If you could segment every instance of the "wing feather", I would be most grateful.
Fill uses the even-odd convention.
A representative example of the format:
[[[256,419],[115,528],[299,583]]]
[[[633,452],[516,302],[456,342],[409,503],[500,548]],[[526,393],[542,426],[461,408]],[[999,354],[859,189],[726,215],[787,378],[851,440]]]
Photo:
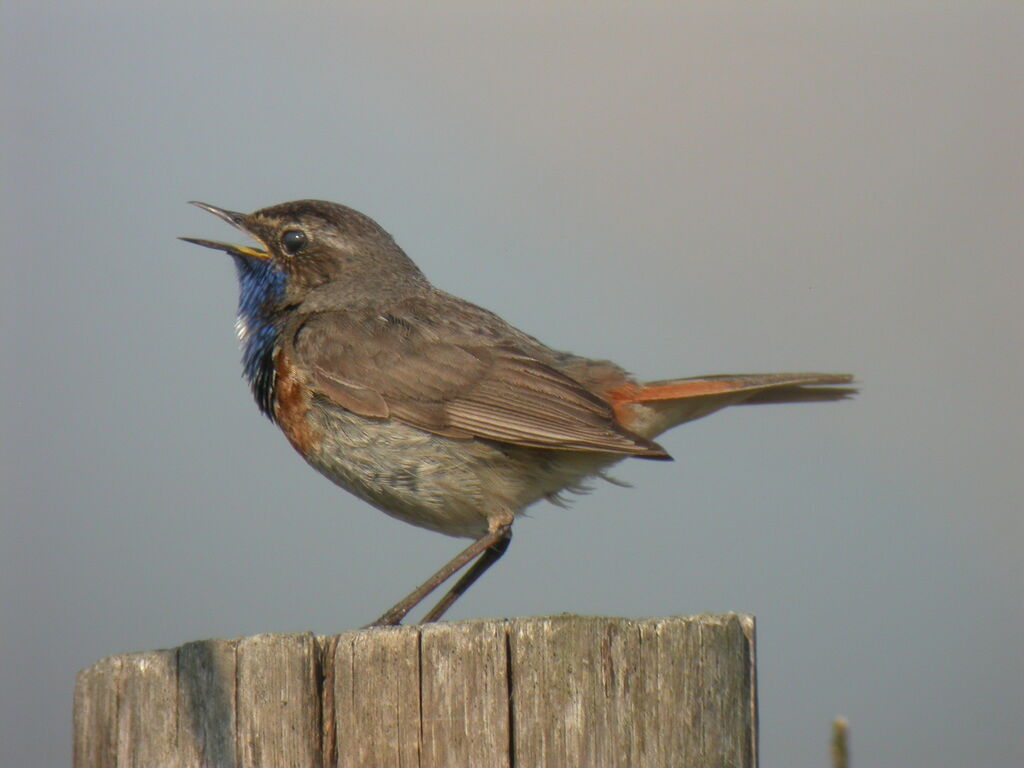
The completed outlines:
[[[337,311],[310,315],[293,336],[291,355],[311,374],[311,384],[319,393],[347,410],[370,418],[391,418],[419,429],[454,438],[474,437],[518,445],[561,450],[590,451],[667,458],[660,446],[622,427],[610,404],[553,366],[555,357],[544,361],[536,350],[524,350],[514,337],[495,339],[493,329],[483,338],[469,334],[441,334],[421,317],[415,322],[388,322],[383,317]]]

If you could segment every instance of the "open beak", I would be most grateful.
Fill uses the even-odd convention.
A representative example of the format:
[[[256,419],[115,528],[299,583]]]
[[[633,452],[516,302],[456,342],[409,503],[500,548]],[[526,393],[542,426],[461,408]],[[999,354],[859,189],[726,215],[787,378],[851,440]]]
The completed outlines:
[[[260,259],[268,259],[271,255],[265,250],[247,246],[242,246],[197,238],[179,237],[184,241],[212,249],[221,250],[231,255]],[[253,238],[259,240],[246,226],[246,215],[197,201],[190,201],[190,203],[218,217]]]

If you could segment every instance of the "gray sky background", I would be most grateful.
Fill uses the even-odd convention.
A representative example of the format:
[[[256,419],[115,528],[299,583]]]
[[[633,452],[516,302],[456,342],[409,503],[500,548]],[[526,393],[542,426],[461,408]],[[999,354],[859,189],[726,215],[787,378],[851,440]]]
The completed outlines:
[[[763,765],[792,768],[826,765],[829,718],[849,716],[857,766],[1006,767],[1024,763],[1024,608],[1022,262],[1024,9],[1016,3],[704,4],[642,9],[595,5],[406,5],[33,2],[2,4],[3,123],[0,490],[0,765],[33,767],[68,764],[74,673],[106,654],[268,631],[345,631],[373,618],[463,545],[384,517],[313,473],[258,413],[241,379],[232,324],[237,290],[228,258],[175,241],[178,234],[231,239],[232,231],[184,202],[193,198],[244,211],[304,196],[338,200],[376,217],[438,285],[492,309],[554,346],[616,360],[644,377],[814,369],[857,373],[864,394],[843,404],[733,409],[665,436],[676,463],[624,462],[615,474],[636,488],[601,487],[567,511],[541,504],[519,523],[509,556],[455,608],[451,618],[572,613],[642,616],[735,610],[757,615]]]

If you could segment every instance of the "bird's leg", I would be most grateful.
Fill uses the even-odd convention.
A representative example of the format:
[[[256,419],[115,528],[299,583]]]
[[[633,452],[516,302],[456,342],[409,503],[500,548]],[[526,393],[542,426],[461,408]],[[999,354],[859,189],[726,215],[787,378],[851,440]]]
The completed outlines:
[[[406,614],[450,577],[467,565],[470,561],[502,543],[501,554],[507,548],[510,532],[510,524],[495,528],[470,545],[405,598],[395,605],[367,627],[398,625]],[[462,591],[491,564],[500,557],[500,554],[475,574],[477,575],[464,586]],[[460,592],[448,602],[445,608],[459,596]],[[462,584],[461,580],[452,591]]]
[[[439,620],[448,609],[485,572],[504,555],[511,542],[511,527],[504,529],[504,536],[497,541],[493,546],[485,550],[467,572],[463,574],[453,587],[446,594],[424,617],[420,623],[424,624]]]

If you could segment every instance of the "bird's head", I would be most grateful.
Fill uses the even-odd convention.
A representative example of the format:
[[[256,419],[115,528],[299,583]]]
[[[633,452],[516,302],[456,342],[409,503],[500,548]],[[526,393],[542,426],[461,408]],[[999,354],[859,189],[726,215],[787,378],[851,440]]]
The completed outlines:
[[[273,379],[273,353],[282,329],[293,312],[314,312],[326,309],[373,308],[397,300],[429,285],[420,271],[381,227],[368,217],[343,205],[317,200],[302,200],[268,207],[247,215],[196,201],[192,204],[217,216],[254,239],[258,246],[238,245],[196,238],[180,238],[188,242],[229,253],[236,265],[240,291],[236,328],[243,347],[243,367],[261,409],[268,415],[273,411],[269,400]]]
[[[269,282],[278,284],[291,304],[298,303],[309,292],[326,284],[335,283],[374,290],[381,284],[403,285],[410,282],[422,282],[422,274],[383,228],[367,216],[343,205],[319,200],[301,200],[268,207],[249,214],[243,214],[200,202],[191,203],[215,215],[256,240],[259,247],[244,246],[196,238],[181,238],[185,241],[226,252],[235,259],[243,284],[247,275],[265,276]]]

